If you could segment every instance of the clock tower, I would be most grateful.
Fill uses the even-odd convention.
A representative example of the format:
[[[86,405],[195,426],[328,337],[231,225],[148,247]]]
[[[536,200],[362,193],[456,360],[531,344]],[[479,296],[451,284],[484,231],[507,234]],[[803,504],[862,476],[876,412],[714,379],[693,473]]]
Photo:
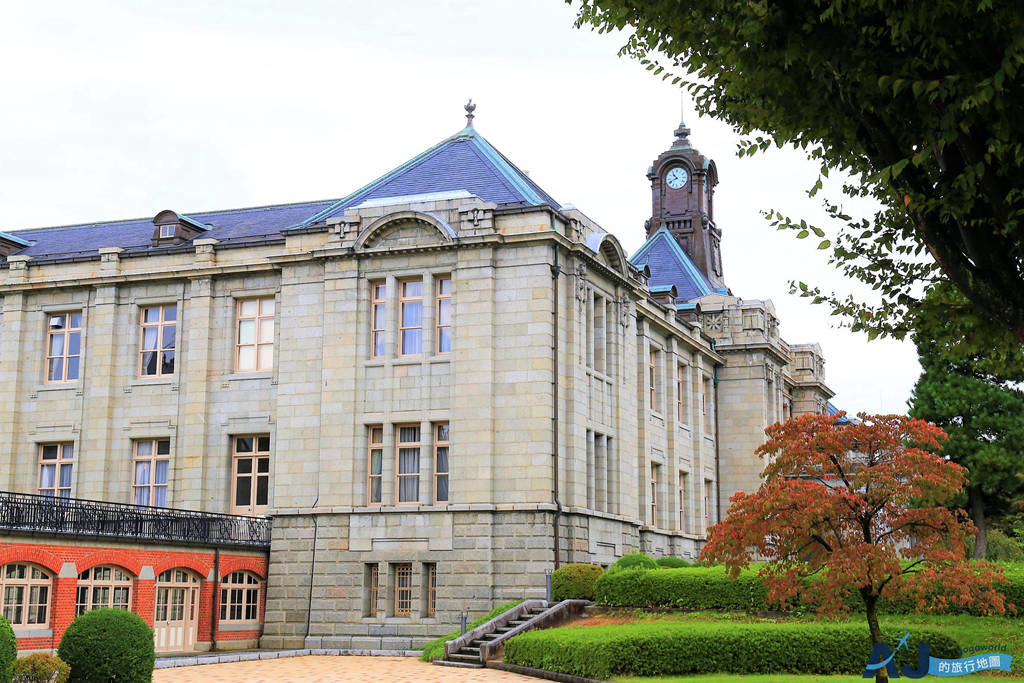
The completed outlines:
[[[722,267],[720,247],[721,232],[715,224],[713,214],[714,205],[713,198],[714,188],[718,181],[716,165],[692,147],[688,138],[690,130],[682,121],[674,133],[676,137],[670,148],[661,154],[650,168],[648,174],[652,187],[652,216],[646,223],[647,238],[662,227],[666,228],[714,288],[725,288]]]

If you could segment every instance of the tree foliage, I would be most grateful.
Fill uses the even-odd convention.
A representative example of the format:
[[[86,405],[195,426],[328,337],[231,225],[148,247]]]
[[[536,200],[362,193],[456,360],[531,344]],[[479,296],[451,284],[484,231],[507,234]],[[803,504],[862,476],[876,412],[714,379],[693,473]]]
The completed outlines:
[[[859,414],[859,423],[840,424],[837,416],[806,414],[767,428],[767,441],[756,452],[767,460],[763,482],[757,493],[736,493],[727,518],[713,527],[701,557],[706,561],[721,561],[734,577],[757,557],[767,560],[760,572],[768,591],[767,600],[785,605],[795,598],[828,615],[848,609],[843,597],[853,590],[863,599],[873,641],[882,643],[877,618],[878,600],[913,600],[919,610],[940,610],[950,605],[970,605],[983,612],[1002,613],[1005,608],[1003,596],[993,586],[1006,579],[995,565],[969,563],[965,558],[965,539],[975,529],[961,513],[944,506],[964,488],[966,469],[935,454],[947,438],[939,427],[907,416]]]
[[[949,280],[985,318],[1024,342],[1024,183],[1024,4],[1011,2],[943,0],[910,4],[877,0],[787,2],[748,0],[581,0],[576,25],[630,32],[620,53],[637,59],[656,75],[683,82],[694,96],[697,111],[724,120],[745,138],[740,155],[789,143],[807,151],[826,177],[830,169],[844,170],[857,180],[844,189],[849,196],[875,198],[883,206],[873,217],[856,220],[839,203],[825,202],[830,215],[844,225],[835,241],[826,240],[824,230],[773,211],[767,212],[777,227],[797,230],[800,238],[815,234],[839,270],[870,285],[881,297],[871,304],[800,284],[800,293],[829,304],[857,330],[903,337],[922,314],[918,286]]]
[[[1019,347],[1003,357],[996,348],[987,353],[981,349],[971,350],[973,342],[958,315],[934,316],[934,326],[914,336],[923,371],[914,388],[910,401],[910,415],[936,424],[944,429],[950,439],[943,450],[951,459],[969,469],[969,509],[978,532],[974,557],[983,558],[987,549],[986,516],[1006,511],[1012,503],[1024,496],[1024,472],[1020,472],[1024,454],[1024,393],[1012,385],[1012,381],[1020,381],[1024,365],[1019,359]],[[936,296],[931,292],[926,300]]]

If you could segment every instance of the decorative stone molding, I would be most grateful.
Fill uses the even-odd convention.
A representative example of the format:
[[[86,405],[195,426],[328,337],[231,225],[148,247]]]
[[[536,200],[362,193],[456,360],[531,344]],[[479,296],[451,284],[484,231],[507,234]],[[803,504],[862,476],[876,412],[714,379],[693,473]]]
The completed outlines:
[[[7,256],[8,270],[8,282],[25,282],[28,278],[28,264],[32,257],[24,255]]]
[[[124,249],[117,247],[100,247],[98,251],[101,263],[101,271],[105,273],[117,273],[120,269],[120,254],[124,252]]]
[[[724,331],[724,314],[720,312],[704,314],[703,325],[706,331],[720,333]]]
[[[576,263],[575,268],[575,276],[577,280],[575,294],[582,313],[587,297],[587,265],[581,261]]]
[[[218,244],[218,240],[211,238],[196,239],[192,242],[196,248],[196,264],[211,265],[215,263],[216,258],[215,249],[215,245]]]

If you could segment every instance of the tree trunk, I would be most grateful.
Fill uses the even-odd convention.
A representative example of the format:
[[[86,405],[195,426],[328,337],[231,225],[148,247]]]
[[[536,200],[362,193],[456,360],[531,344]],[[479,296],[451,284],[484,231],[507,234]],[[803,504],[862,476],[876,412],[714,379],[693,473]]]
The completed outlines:
[[[877,604],[878,598],[874,596],[867,596],[862,593],[866,608],[866,614],[872,641],[872,644],[885,642],[880,629],[878,621]],[[877,683],[889,680],[886,667],[882,667],[876,671],[875,679]]]
[[[985,559],[987,552],[987,527],[985,522],[983,498],[981,490],[976,486],[970,486],[968,490],[970,513],[971,518],[977,529],[976,533],[974,553],[974,560],[981,560]]]

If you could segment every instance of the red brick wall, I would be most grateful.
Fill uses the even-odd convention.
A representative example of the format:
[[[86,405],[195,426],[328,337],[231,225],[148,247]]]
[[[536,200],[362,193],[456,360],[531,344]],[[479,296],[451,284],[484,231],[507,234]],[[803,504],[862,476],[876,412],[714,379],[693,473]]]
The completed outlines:
[[[192,549],[180,551],[146,546],[64,545],[34,542],[18,542],[2,540],[0,544],[0,566],[13,562],[31,563],[43,567],[53,575],[49,614],[49,620],[52,636],[18,638],[18,650],[56,649],[64,632],[74,617],[77,588],[77,574],[95,566],[108,564],[122,567],[135,576],[132,593],[132,611],[142,617],[149,626],[153,626],[156,586],[154,580],[137,578],[144,566],[152,566],[155,577],[167,569],[181,567],[194,570],[200,577],[197,642],[211,641],[211,613],[219,617],[213,582],[206,579],[213,571],[215,552],[211,549]],[[260,553],[222,553],[220,557],[220,579],[237,570],[248,570],[265,580],[267,576],[268,557]],[[254,640],[261,635],[265,606],[265,585],[261,598],[260,627],[244,631],[217,631],[217,641]],[[59,578],[58,574],[66,561],[76,564],[76,578]]]

